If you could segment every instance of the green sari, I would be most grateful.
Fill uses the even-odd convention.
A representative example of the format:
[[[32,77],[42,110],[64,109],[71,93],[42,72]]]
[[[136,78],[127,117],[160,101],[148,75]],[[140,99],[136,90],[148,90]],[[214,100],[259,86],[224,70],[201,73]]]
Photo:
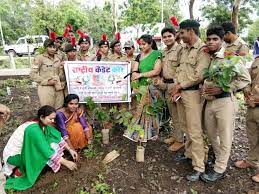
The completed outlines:
[[[37,178],[40,174],[42,170],[47,164],[54,170],[53,166],[54,167],[59,169],[60,165],[55,162],[60,159],[63,153],[63,149],[58,149],[58,151],[52,148],[54,144],[59,146],[63,148],[65,144],[61,145],[62,140],[60,132],[52,126],[45,126],[44,131],[40,128],[39,123],[33,123],[26,128],[24,132],[23,144],[21,154],[11,157],[10,161],[14,161],[14,162],[22,173],[22,176],[13,178],[8,178],[6,182],[5,189],[24,190],[31,187],[35,183]]]
[[[140,86],[146,86],[145,91],[146,89],[145,94],[141,97],[140,101],[137,105],[136,110],[134,114],[134,118],[135,118],[137,123],[141,126],[142,130],[140,131],[135,130],[131,131],[127,129],[124,133],[124,137],[128,138],[133,141],[138,142],[138,141],[142,142],[146,142],[149,140],[154,139],[158,136],[161,119],[161,114],[157,114],[153,115],[147,113],[147,111],[146,107],[148,106],[152,106],[160,99],[162,99],[162,94],[153,84],[149,84],[148,82],[148,78],[140,78],[139,80]],[[156,62],[160,57],[161,59],[161,54],[158,50],[153,50],[148,56],[144,58],[139,61],[139,72],[142,73],[148,72],[153,70]]]

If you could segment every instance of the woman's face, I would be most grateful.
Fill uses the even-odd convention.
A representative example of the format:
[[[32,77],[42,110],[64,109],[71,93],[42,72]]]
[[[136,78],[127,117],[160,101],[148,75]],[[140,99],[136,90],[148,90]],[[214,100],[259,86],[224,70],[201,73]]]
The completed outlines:
[[[145,53],[149,52],[152,48],[151,49],[151,44],[149,44],[142,39],[140,39],[139,43],[141,51]]]
[[[71,100],[68,104],[67,107],[67,109],[71,112],[75,112],[79,106],[79,101],[76,99]]]
[[[49,115],[45,117],[41,116],[40,119],[42,123],[46,126],[47,125],[52,125],[53,124],[55,120],[56,114],[54,111],[53,113],[52,113]]]

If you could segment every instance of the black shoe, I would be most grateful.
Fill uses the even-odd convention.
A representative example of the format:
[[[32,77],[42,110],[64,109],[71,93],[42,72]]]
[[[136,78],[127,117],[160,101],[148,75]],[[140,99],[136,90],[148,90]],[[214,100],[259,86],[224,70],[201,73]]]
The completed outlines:
[[[192,170],[194,171],[190,174],[186,176],[186,179],[193,182],[196,181],[198,181],[201,175],[202,174],[204,173],[194,170]]]
[[[193,162],[191,161],[193,160],[187,157],[183,154],[181,153],[182,154],[178,154],[174,157],[174,161],[180,162],[184,162],[184,161],[189,163]]]
[[[211,171],[205,174],[205,173],[201,175],[201,179],[205,182],[213,182],[221,179],[224,178],[224,173],[218,173],[213,170],[211,170]]]

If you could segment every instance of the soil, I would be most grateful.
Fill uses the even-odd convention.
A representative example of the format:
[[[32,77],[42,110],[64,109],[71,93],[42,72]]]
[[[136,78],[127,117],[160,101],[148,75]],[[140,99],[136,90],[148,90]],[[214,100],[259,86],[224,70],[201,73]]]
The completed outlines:
[[[35,193],[72,194],[101,193],[97,188],[100,183],[105,183],[110,186],[109,193],[133,194],[180,193],[178,194],[197,193],[212,194],[216,193],[235,194],[259,192],[259,185],[251,181],[251,177],[256,172],[251,169],[238,170],[233,165],[233,161],[246,157],[248,149],[248,141],[246,136],[245,119],[245,109],[243,106],[237,114],[235,131],[234,132],[234,139],[228,168],[226,172],[225,178],[214,183],[205,183],[201,181],[195,182],[189,182],[184,178],[192,169],[189,163],[173,161],[175,154],[167,150],[168,146],[162,142],[167,135],[167,131],[162,131],[159,141],[149,141],[145,146],[145,163],[137,163],[135,160],[136,143],[130,141],[122,136],[122,130],[117,130],[112,133],[109,145],[94,144],[94,149],[96,156],[92,158],[86,158],[84,151],[80,152],[80,160],[77,171],[71,172],[63,166],[58,173],[54,173],[49,170],[44,170],[33,187],[23,192],[15,192],[18,193]],[[0,102],[9,106],[12,112],[11,118],[6,125],[1,131],[1,138],[0,145],[1,155],[5,144],[15,128],[38,110],[39,106],[36,88],[31,85],[24,87],[11,87],[11,95],[0,96]],[[118,158],[104,166],[101,162],[107,153],[113,150],[117,150],[120,154]]]

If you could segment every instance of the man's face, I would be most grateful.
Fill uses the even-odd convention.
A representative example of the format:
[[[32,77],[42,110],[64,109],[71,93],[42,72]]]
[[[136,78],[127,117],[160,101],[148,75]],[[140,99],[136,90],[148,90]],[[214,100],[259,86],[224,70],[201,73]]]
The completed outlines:
[[[56,51],[56,47],[53,45],[51,45],[47,47],[47,53],[50,55],[54,55]]]
[[[215,34],[213,34],[208,36],[207,35],[207,39],[206,41],[207,47],[208,47],[210,51],[215,52],[219,50],[221,48],[222,44],[222,39],[220,39],[220,37]]]
[[[175,41],[175,37],[174,34],[173,34],[169,32],[165,32],[162,36],[162,39],[163,41],[166,46],[170,46],[174,45]]]
[[[61,46],[61,41],[57,40],[56,39],[55,44],[56,49],[59,49]]]
[[[83,51],[88,51],[90,46],[89,42],[82,42],[80,45],[80,49]]]
[[[119,43],[115,44],[114,49],[114,53],[120,54],[121,52],[121,45],[122,44]]]
[[[224,38],[223,38],[225,42],[230,43],[231,43],[231,33],[230,32],[227,32],[224,34]]]
[[[108,54],[109,49],[108,45],[101,45],[100,48],[100,52],[105,55]]]
[[[191,36],[192,30],[182,29],[180,31],[180,37],[184,43],[190,43],[191,39]]]
[[[76,51],[74,50],[67,52],[67,58],[71,60],[74,60],[76,57]]]
[[[134,50],[136,50],[132,47],[126,47],[124,48],[127,55],[128,56],[132,56],[134,54]]]

